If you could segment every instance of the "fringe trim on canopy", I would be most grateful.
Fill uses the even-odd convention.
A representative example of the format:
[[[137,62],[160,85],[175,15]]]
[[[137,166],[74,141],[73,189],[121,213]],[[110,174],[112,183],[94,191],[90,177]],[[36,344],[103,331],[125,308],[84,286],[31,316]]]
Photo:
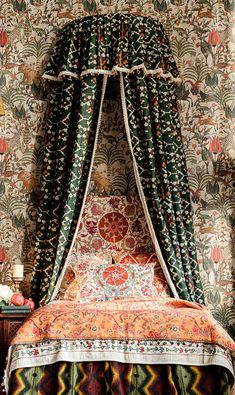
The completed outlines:
[[[137,70],[138,70],[142,69],[145,76],[146,75],[156,75],[165,79],[170,79],[172,82],[179,83],[183,80],[179,77],[174,77],[170,72],[166,73],[160,68],[159,68],[155,70],[147,70],[143,63],[142,65],[137,66],[133,66],[131,69],[123,68],[115,65],[111,71],[107,70],[91,69],[84,70],[80,75],[67,71],[60,72],[57,78],[48,74],[44,73],[42,77],[49,80],[56,81],[62,81],[64,76],[65,77],[70,77],[81,80],[83,76],[90,75],[105,75],[110,76],[119,74],[117,73],[119,72],[129,74],[133,73]]]

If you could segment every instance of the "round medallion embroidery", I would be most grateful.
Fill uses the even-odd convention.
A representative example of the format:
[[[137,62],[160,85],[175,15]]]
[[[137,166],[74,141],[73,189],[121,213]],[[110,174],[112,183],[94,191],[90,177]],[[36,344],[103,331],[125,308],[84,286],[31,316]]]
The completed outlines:
[[[116,266],[106,268],[103,273],[103,278],[106,283],[113,286],[119,286],[124,283],[128,280],[128,273],[126,269],[122,267],[118,266],[114,265]]]
[[[116,243],[123,239],[127,233],[128,229],[128,222],[124,216],[118,212],[112,212],[103,216],[100,221],[98,226],[100,235],[102,238],[112,243]]]

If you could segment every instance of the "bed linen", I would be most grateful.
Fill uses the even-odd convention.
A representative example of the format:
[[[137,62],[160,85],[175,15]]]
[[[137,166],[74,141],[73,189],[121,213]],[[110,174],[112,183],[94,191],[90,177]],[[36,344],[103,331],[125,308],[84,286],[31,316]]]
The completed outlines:
[[[221,326],[217,323],[208,309],[201,305],[182,300],[155,297],[147,299],[125,299],[100,302],[80,303],[69,301],[54,301],[45,306],[38,309],[29,317],[21,327],[12,342],[9,352],[9,359],[6,374],[6,386],[13,370],[20,368],[34,367],[53,364],[60,361],[75,362],[113,361],[134,364],[170,364],[206,366],[213,365],[224,367],[234,375],[233,366],[233,360],[235,349],[235,343]]]

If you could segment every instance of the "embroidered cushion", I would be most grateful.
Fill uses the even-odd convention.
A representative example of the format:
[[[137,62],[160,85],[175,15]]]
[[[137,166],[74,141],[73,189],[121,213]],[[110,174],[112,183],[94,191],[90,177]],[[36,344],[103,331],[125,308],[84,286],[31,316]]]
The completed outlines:
[[[63,298],[69,300],[75,300],[79,302],[100,301],[127,298],[147,298],[157,296],[157,294],[153,283],[154,277],[154,263],[143,265],[123,264],[102,264],[98,263],[94,265],[94,263],[84,266],[84,264],[77,263],[73,271],[76,275],[74,279],[67,288]]]
[[[138,196],[96,196],[92,194],[87,196],[79,230],[77,234],[74,247],[74,251],[82,253],[89,253],[96,254],[100,252],[109,252],[115,259],[116,255],[140,251],[152,252],[153,246],[145,218],[143,209],[140,200]]]
[[[116,257],[115,262],[119,263],[120,264],[130,264],[130,263],[134,264],[143,265],[148,264],[151,262],[155,264],[154,269],[154,286],[158,295],[162,297],[166,296],[167,297],[171,296],[171,293],[163,272],[160,265],[157,257],[156,254],[146,253],[141,253],[135,252],[137,253],[127,254],[121,255]]]
[[[66,266],[62,272],[58,280],[56,294],[56,299],[64,299],[67,292],[69,293],[68,288],[69,290],[71,285],[76,279],[76,283],[80,276],[84,276],[88,274],[90,265],[95,265],[104,263],[111,264],[112,260],[111,256],[103,253],[91,254],[85,254],[73,253],[70,258]],[[58,289],[58,294],[57,292]]]

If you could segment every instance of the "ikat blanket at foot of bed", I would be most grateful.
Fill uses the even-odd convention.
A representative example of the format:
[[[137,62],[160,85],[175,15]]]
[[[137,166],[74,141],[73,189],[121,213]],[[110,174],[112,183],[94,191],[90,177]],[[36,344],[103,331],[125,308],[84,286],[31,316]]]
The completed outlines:
[[[12,370],[19,368],[46,365],[61,361],[73,362],[114,361],[126,363],[197,365],[197,366],[216,365],[226,367],[233,375],[233,357],[235,349],[235,344],[228,334],[215,320],[207,308],[198,304],[171,298],[160,298],[156,297],[147,300],[125,299],[101,302],[81,303],[70,301],[55,301],[36,310],[24,323],[13,340],[9,353],[9,361],[7,371],[8,379]]]
[[[50,394],[65,395],[103,395],[107,394],[112,395],[177,395],[183,394],[192,395],[230,395],[231,391],[232,375],[227,369],[216,366],[208,366],[198,367],[194,366],[160,365],[147,365],[127,364],[105,361],[107,362],[82,362],[78,363],[60,362],[50,365],[32,368],[21,368],[14,371],[12,376],[9,395],[31,395],[35,394],[46,395]]]

